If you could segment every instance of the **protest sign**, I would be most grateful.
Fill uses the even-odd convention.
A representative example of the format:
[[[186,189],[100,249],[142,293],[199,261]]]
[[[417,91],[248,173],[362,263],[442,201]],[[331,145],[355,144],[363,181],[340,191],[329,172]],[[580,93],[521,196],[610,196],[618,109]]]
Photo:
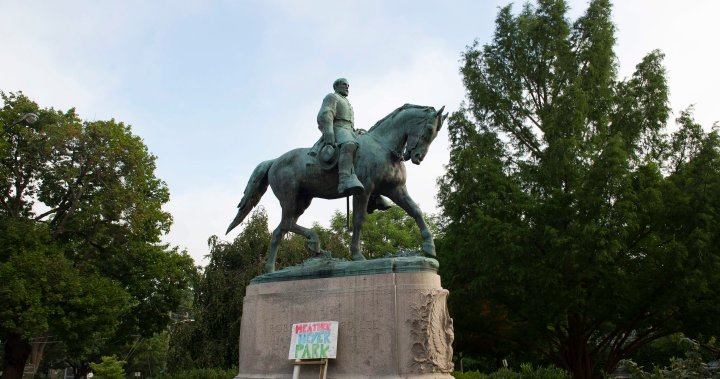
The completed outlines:
[[[313,322],[293,324],[291,332],[291,342],[289,352],[289,359],[301,359],[336,358],[337,349],[338,325],[338,321],[322,321],[318,322]]]

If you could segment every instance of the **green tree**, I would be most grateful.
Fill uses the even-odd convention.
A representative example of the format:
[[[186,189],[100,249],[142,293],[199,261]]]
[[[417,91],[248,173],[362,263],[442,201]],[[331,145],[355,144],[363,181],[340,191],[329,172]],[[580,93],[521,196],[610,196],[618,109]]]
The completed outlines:
[[[380,258],[387,254],[393,254],[403,250],[420,250],[422,243],[419,229],[414,220],[410,217],[399,207],[393,206],[387,210],[372,213],[366,216],[361,236],[362,249],[367,258]],[[337,210],[331,218],[329,231],[335,236],[339,236],[343,242],[345,256],[350,254],[346,253],[352,237],[352,230],[347,228],[346,216]],[[434,228],[431,217],[426,217],[430,227]]]
[[[624,367],[630,374],[632,378],[647,379],[709,379],[720,379],[720,374],[716,369],[712,369],[704,362],[712,361],[717,362],[718,352],[714,351],[710,353],[702,350],[703,346],[696,341],[686,338],[681,338],[678,342],[684,349],[684,359],[677,356],[670,359],[669,367],[654,366],[651,372],[644,371],[643,367],[630,360],[622,361],[620,365]]]
[[[5,346],[4,353],[5,370],[3,374],[11,378],[21,376],[30,349],[42,347],[37,344],[30,345],[28,339],[47,335],[51,332],[56,336],[64,338],[67,344],[84,344],[81,340],[85,338],[95,340],[110,337],[121,313],[121,304],[130,300],[120,287],[108,279],[96,274],[82,275],[54,244],[45,227],[23,219],[4,219],[0,217],[0,280],[3,284],[0,290],[0,301],[3,305],[0,315],[0,328]],[[91,317],[85,312],[92,312]]]
[[[163,331],[148,338],[138,337],[137,340],[127,344],[122,351],[122,356],[126,360],[125,371],[131,374],[135,372],[141,372],[143,377],[156,377],[166,370],[169,335],[168,331]]]
[[[707,362],[716,361],[720,356],[720,350],[717,346],[717,340],[714,336],[704,340],[693,341],[684,336],[681,332],[672,335],[657,339],[642,348],[632,357],[632,361],[641,367],[661,367],[670,364],[674,359],[687,356],[688,348],[694,348],[692,344],[696,344],[702,354],[702,361]]]
[[[571,23],[566,17],[567,6],[563,0],[540,0],[536,6],[527,5],[515,16],[509,6],[499,10],[493,41],[481,47],[477,42],[466,50],[461,70],[467,90],[467,103],[450,118],[451,155],[447,173],[439,182],[446,235],[439,248],[443,258],[442,275],[452,294],[450,304],[455,320],[458,350],[479,355],[484,338],[510,342],[516,351],[535,352],[539,360],[546,359],[571,372],[575,378],[595,378],[614,369],[619,361],[653,340],[674,333],[717,335],[720,325],[715,315],[720,309],[720,253],[716,247],[720,241],[720,139],[716,130],[706,134],[692,119],[691,110],[681,112],[675,133],[667,134],[668,93],[661,53],[655,50],[642,59],[631,78],[618,81],[613,46],[615,41],[609,0],[592,0],[582,17]]]
[[[88,363],[103,349],[112,349],[108,342],[120,346],[133,335],[149,336],[165,327],[169,320],[169,312],[177,307],[194,269],[191,257],[160,243],[160,235],[168,230],[172,217],[160,208],[170,198],[166,184],[154,176],[155,159],[139,137],[133,135],[129,126],[113,121],[82,122],[73,109],[65,112],[41,108],[24,95],[0,92],[3,103],[0,113],[1,136],[0,141],[0,224],[3,240],[0,256],[0,282],[12,284],[0,290],[3,304],[13,304],[0,311],[0,338],[5,344],[5,366],[2,378],[18,378],[30,352],[29,338],[49,335],[64,342],[69,360],[76,363],[80,376],[89,369]],[[29,124],[24,116],[30,113],[37,115],[37,121]]]
[[[126,362],[118,360],[118,357],[114,356],[103,356],[100,363],[90,363],[90,366],[94,375],[93,377],[99,379],[125,379],[125,374],[123,367]]]
[[[263,208],[259,208],[249,218],[240,234],[230,243],[222,241],[216,236],[209,237],[210,259],[195,289],[194,311],[195,317],[194,322],[184,322],[172,326],[168,366],[169,372],[180,372],[195,368],[228,368],[236,366],[239,354],[238,343],[243,302],[246,287],[252,278],[262,274],[270,239],[267,214]],[[291,243],[284,243],[277,261],[284,266],[295,264],[307,258],[304,240],[297,240],[293,237],[288,237]]]

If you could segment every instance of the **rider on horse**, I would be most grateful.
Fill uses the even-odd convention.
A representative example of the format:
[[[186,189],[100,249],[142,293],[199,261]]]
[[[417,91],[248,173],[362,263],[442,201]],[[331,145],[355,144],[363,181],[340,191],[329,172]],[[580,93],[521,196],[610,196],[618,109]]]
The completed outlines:
[[[317,117],[318,127],[323,135],[323,150],[334,149],[338,146],[340,150],[337,162],[339,179],[338,192],[343,195],[361,194],[365,189],[355,174],[354,165],[358,144],[356,131],[354,127],[354,116],[353,109],[347,98],[349,91],[349,84],[346,78],[339,78],[333,82],[334,93],[326,94]],[[368,210],[370,214],[376,209],[383,210],[388,209],[392,204],[384,197],[373,194],[370,200]]]
[[[364,187],[355,174],[354,165],[355,157],[358,145],[357,138],[354,127],[354,116],[352,107],[347,99],[349,92],[349,83],[345,78],[339,78],[333,84],[334,93],[326,95],[317,117],[318,127],[323,135],[324,149],[329,145],[333,147],[339,146],[338,167],[339,181],[338,192],[343,195],[350,195],[364,192]]]

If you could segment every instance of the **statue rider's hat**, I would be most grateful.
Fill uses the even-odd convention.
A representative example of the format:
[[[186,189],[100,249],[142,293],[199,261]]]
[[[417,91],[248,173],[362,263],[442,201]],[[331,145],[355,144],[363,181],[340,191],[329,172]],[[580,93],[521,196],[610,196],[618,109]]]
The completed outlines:
[[[320,165],[322,169],[327,170],[334,168],[337,165],[339,153],[339,148],[330,144],[325,144],[320,150],[318,156],[318,160]]]

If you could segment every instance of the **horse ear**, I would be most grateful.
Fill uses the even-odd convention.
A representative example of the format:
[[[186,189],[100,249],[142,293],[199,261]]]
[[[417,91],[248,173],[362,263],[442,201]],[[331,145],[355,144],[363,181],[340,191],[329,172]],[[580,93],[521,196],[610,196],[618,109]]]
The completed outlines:
[[[445,108],[445,106],[443,106],[436,114],[437,119],[438,117],[437,130],[438,132],[441,128],[444,121],[447,117],[447,114],[444,115],[442,114]]]

